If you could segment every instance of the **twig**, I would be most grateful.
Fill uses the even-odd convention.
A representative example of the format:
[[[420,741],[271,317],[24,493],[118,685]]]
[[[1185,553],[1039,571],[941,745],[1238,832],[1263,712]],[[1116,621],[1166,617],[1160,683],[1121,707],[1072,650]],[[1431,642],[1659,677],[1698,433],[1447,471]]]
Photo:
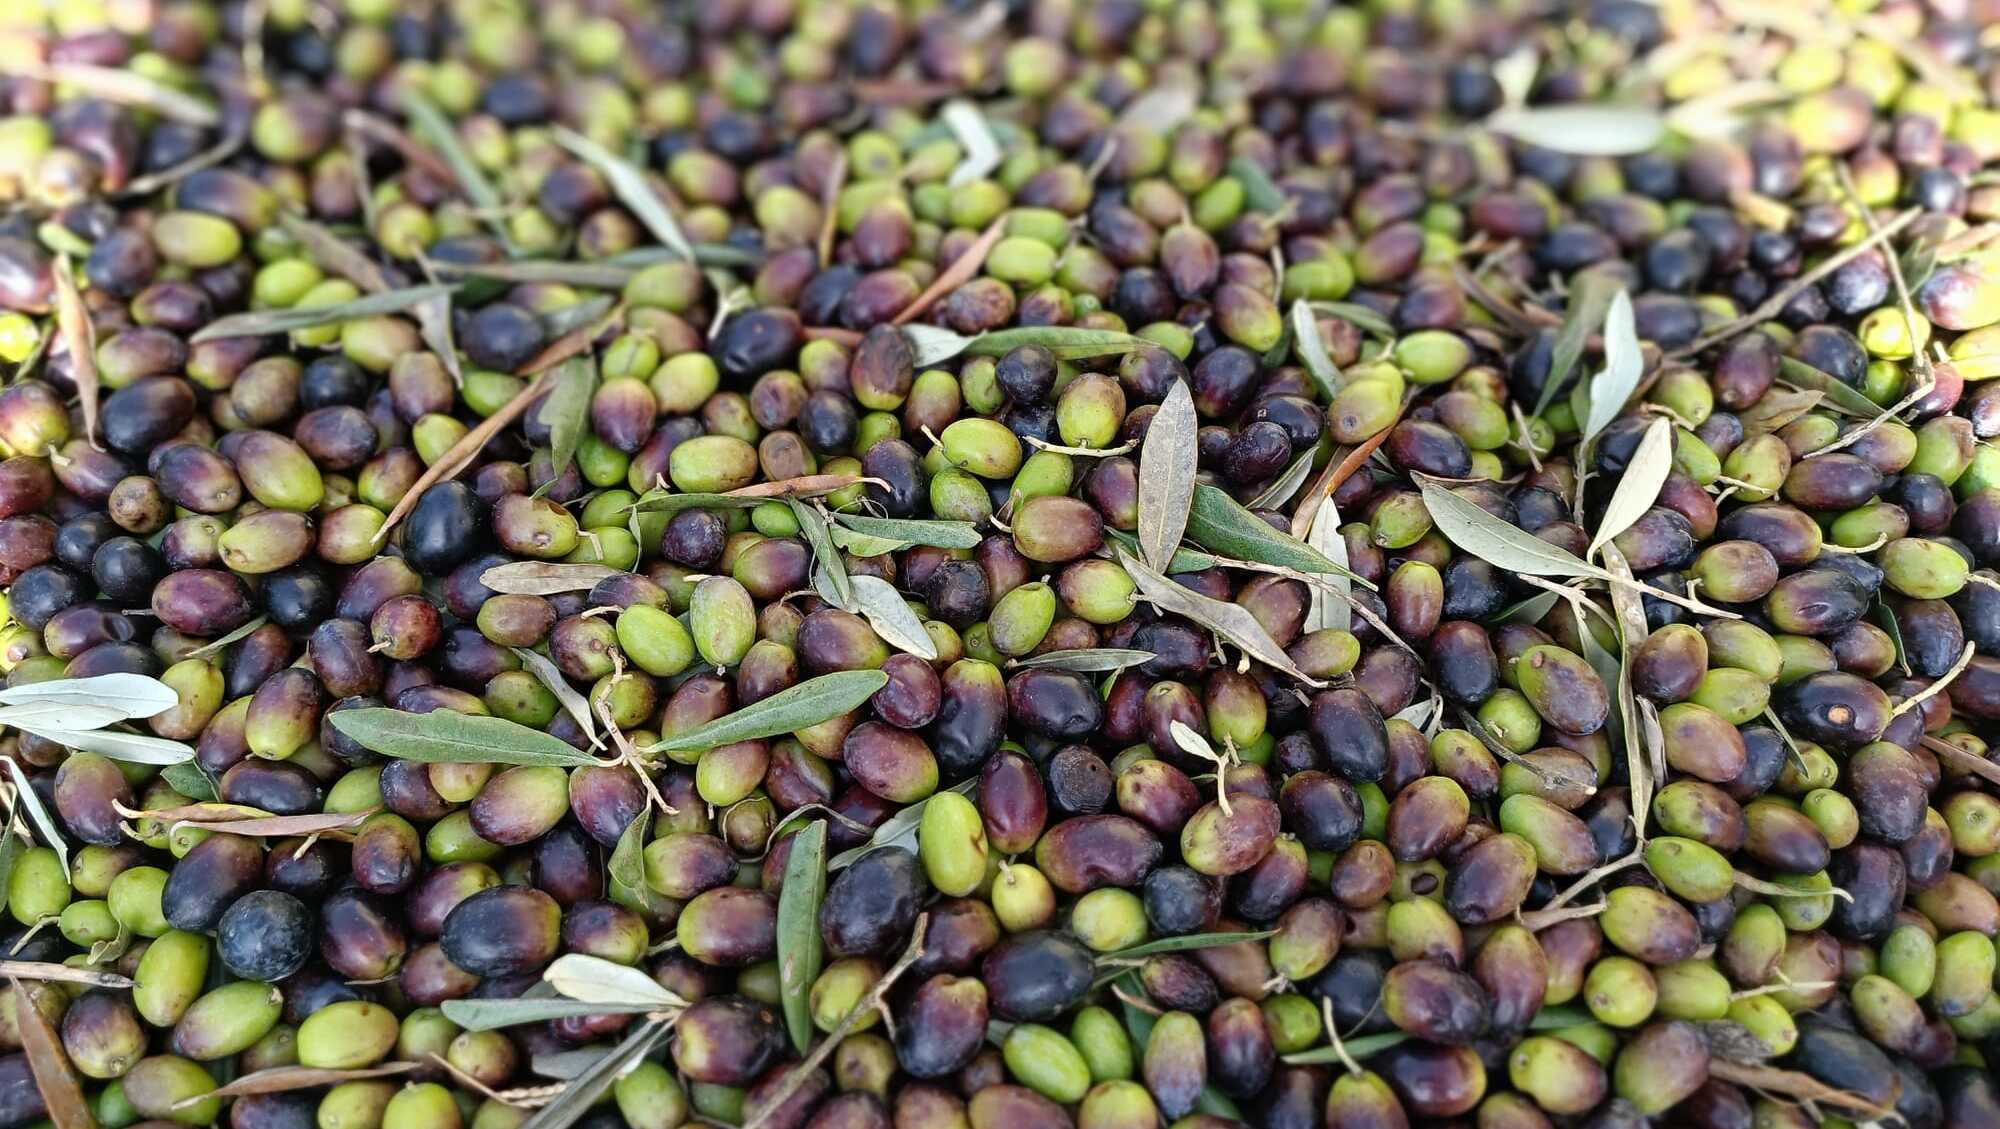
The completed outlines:
[[[1708,1072],[1712,1078],[1804,1100],[1822,1102],[1865,1113],[1871,1119],[1879,1119],[1890,1115],[1894,1111],[1876,1106],[1862,1096],[1826,1085],[1804,1073],[1760,1065],[1738,1063],[1712,1056]]]
[[[49,962],[0,960],[0,978],[85,984],[90,986],[117,989],[131,988],[134,982],[126,976]]]
[[[1291,525],[1292,536],[1302,539],[1307,536],[1319,506],[1366,463],[1367,459],[1385,442],[1387,437],[1401,419],[1403,411],[1410,401],[1407,397],[1394,418],[1380,431],[1358,445],[1337,463],[1332,463],[1309,488],[1306,496],[1294,513]]]
[[[805,1059],[795,1067],[755,1114],[741,1129],[761,1129],[806,1082],[837,1046],[865,1020],[875,1014],[875,1007],[899,978],[921,956],[928,923],[928,913],[918,917],[910,944],[899,958]]]
[[[816,246],[820,267],[824,268],[831,265],[832,255],[837,229],[839,195],[845,186],[849,170],[849,161],[844,147],[837,153],[821,197],[822,221],[817,238]]]
[[[1683,359],[1697,355],[1708,348],[1777,317],[1797,295],[1877,245],[1885,242],[1917,219],[1922,213],[1921,207],[1911,207],[1861,241],[1830,257],[1797,278],[1750,313],[1729,322],[1668,355],[1668,359]]]
[[[545,371],[492,415],[472,429],[431,465],[399,500],[373,538],[377,544],[384,543],[395,525],[413,509],[425,491],[440,482],[449,480],[461,472],[487,443],[527,411],[548,388],[553,378]]]
[[[95,357],[96,344],[94,325],[76,287],[74,269],[67,253],[58,253],[50,269],[56,289],[58,325],[71,362],[71,376],[78,392],[86,439],[97,447],[99,377]]]
[[[973,279],[982,268],[989,253],[1001,238],[1008,216],[1004,213],[989,224],[988,228],[914,299],[892,319],[890,324],[900,326],[909,323],[927,311],[932,304],[947,294]]]
[[[1897,705],[1890,714],[1892,720],[1915,708],[1944,690],[1968,668],[1976,653],[1976,644],[1968,640],[1959,658],[1947,672],[1920,691]]]
[[[1636,849],[1620,858],[1594,868],[1582,875],[1542,907],[1542,912],[1559,910],[1592,885],[1606,877],[1630,866],[1643,862],[1642,849]]]

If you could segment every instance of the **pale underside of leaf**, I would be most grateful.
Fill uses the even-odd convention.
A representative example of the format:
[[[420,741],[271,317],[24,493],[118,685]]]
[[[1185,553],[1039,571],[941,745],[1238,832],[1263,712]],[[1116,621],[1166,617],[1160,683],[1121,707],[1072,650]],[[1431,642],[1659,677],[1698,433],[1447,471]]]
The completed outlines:
[[[1629,294],[1622,287],[1612,296],[1605,312],[1602,330],[1605,353],[1605,366],[1591,381],[1587,420],[1583,435],[1586,441],[1598,434],[1616,418],[1642,379],[1644,363],[1636,328],[1635,314]]]
[[[1310,686],[1324,686],[1323,682],[1306,676],[1274,641],[1250,612],[1239,605],[1216,600],[1181,586],[1126,552],[1120,551],[1119,559],[1147,599],[1163,611],[1182,616],[1222,636],[1247,655]]]
[[[857,708],[888,682],[888,676],[877,670],[833,672],[810,679],[685,733],[670,736],[648,747],[647,751],[675,751],[705,749],[734,742],[780,736],[830,720]]]
[[[1343,568],[1348,566],[1346,538],[1341,529],[1341,519],[1333,499],[1327,496],[1316,511],[1306,539],[1307,544]],[[1314,587],[1309,589],[1309,607],[1306,627],[1308,631],[1327,629],[1350,630],[1352,625],[1352,608],[1348,600]],[[1353,584],[1343,572],[1329,575],[1329,582],[1342,593],[1351,595]]]
[[[620,571],[602,565],[553,562],[521,561],[489,568],[481,574],[480,583],[495,592],[506,594],[551,595],[574,591],[587,591],[606,578],[618,575]]]
[[[1657,144],[1667,129],[1660,112],[1645,106],[1592,103],[1573,103],[1535,107],[1506,107],[1486,118],[1486,127],[1530,145],[1579,156],[1622,156],[1645,152]]]
[[[141,719],[153,716],[177,705],[180,698],[173,689],[157,679],[133,673],[114,673],[78,679],[59,679],[8,688],[0,691],[0,705],[21,705],[43,702],[66,705],[95,706],[118,711],[124,719]]]
[[[1138,476],[1139,540],[1144,561],[1156,570],[1165,570],[1184,533],[1195,491],[1198,456],[1198,419],[1186,381],[1175,381],[1149,423],[1140,453]]]
[[[998,168],[1002,158],[1001,149],[986,118],[974,104],[962,99],[953,99],[941,108],[940,115],[964,151],[964,157],[949,175],[947,186],[956,189],[985,177]]]
[[[661,985],[641,969],[586,954],[572,953],[558,958],[543,971],[542,979],[562,995],[580,1002],[654,1007],[662,1009],[687,1006],[687,1001]]]
[[[1599,549],[1637,522],[1652,506],[1673,467],[1674,434],[1672,422],[1662,415],[1654,419],[1627,463],[1587,551],[1587,555],[1595,555]]]

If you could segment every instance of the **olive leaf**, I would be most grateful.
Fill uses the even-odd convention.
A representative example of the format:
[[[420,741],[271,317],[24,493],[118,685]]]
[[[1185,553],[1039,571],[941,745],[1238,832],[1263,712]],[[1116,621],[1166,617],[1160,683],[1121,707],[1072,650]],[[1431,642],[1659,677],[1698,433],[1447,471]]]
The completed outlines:
[[[1889,637],[1894,647],[1896,663],[1907,676],[1909,669],[1906,645],[1901,631],[1899,619],[1894,612],[1878,595],[1874,603],[1872,617]]]
[[[73,61],[33,62],[13,52],[0,68],[0,73],[32,79],[72,88],[76,93],[149,111],[159,116],[203,129],[217,127],[221,122],[221,113],[212,103],[133,68],[115,67]]]
[[[187,658],[202,658],[221,653],[230,646],[248,637],[268,622],[268,616],[260,614],[239,627],[186,653]]]
[[[1544,591],[1522,600],[1502,610],[1495,618],[1495,622],[1506,623],[1533,624],[1539,622],[1553,607],[1560,598],[1555,592]]]
[[[0,705],[14,706],[43,703],[65,706],[99,707],[115,711],[124,719],[147,719],[179,704],[178,693],[158,679],[131,673],[114,673],[78,679],[59,679],[0,689]]]
[[[308,813],[293,815],[271,815],[256,809],[225,805],[208,806],[186,805],[179,807],[143,810],[144,818],[162,824],[189,824],[212,833],[231,834],[250,837],[299,837],[356,829],[380,809]]]
[[[1288,503],[1305,483],[1313,468],[1313,463],[1318,451],[1317,446],[1301,452],[1275,480],[1248,504],[1251,509],[1277,509]]]
[[[1350,1059],[1357,1062],[1364,1061],[1412,1038],[1405,1032],[1393,1031],[1378,1034],[1343,1039],[1338,1047],[1331,1044],[1281,1056],[1281,1061],[1289,1065],[1341,1065]]]
[[[622,1076],[663,1041],[672,1029],[665,1021],[655,1020],[637,1026],[614,1050],[562,1087],[562,1094],[520,1123],[519,1129],[567,1129],[586,1114]]]
[[[1437,529],[1454,545],[1504,571],[1555,578],[1603,577],[1603,572],[1565,550],[1496,517],[1427,476],[1418,476],[1418,484],[1426,507]]]
[[[821,970],[825,952],[817,918],[826,883],[826,852],[827,822],[816,819],[790,837],[789,853],[779,898],[777,924],[777,952],[784,1013],[794,1046],[803,1055],[810,1047],[814,1031],[809,993]]]
[[[983,539],[976,526],[964,521],[883,518],[861,514],[840,513],[833,516],[834,522],[857,533],[914,544],[953,549],[975,549]]]
[[[829,873],[847,867],[874,850],[892,847],[915,848],[923,810],[929,801],[928,797],[923,800],[902,809],[881,824],[866,843],[842,852],[828,861],[827,868]],[[962,795],[970,796],[977,786],[979,780],[975,777],[944,790]]]
[[[1187,536],[1203,548],[1221,556],[1288,568],[1301,572],[1344,576],[1350,580],[1358,579],[1351,571],[1289,534],[1280,531],[1235,501],[1227,492],[1205,483],[1196,484],[1187,518]]]
[[[343,240],[326,226],[295,213],[287,212],[279,215],[279,223],[300,245],[317,264],[347,279],[364,290],[378,292],[392,289],[381,267],[355,246]]]
[[[1605,310],[1602,332],[1606,366],[1591,380],[1586,422],[1582,437],[1586,442],[1597,435],[1616,418],[1638,386],[1643,374],[1644,363],[1636,328],[1634,310],[1628,293],[1621,286],[1611,298]]]
[[[689,731],[662,739],[642,750],[648,752],[671,752],[707,749],[735,742],[786,735],[833,719],[861,706],[889,680],[880,670],[838,671],[812,678]],[[343,711],[335,717],[348,713],[372,711]]]
[[[633,503],[631,510],[642,513],[653,512],[675,513],[690,508],[715,509],[750,509],[769,501],[790,498],[810,498],[829,494],[860,482],[858,474],[822,474],[758,484],[727,493],[676,493],[663,488],[650,490]]]
[[[0,910],[6,910],[9,894],[9,880],[15,864],[25,848],[16,829],[13,807],[10,803],[4,812],[0,812]]]
[[[537,998],[524,997],[511,999],[465,999],[444,1001],[440,1006],[446,1017],[467,1031],[482,1031],[564,1018],[593,1016],[605,1014],[644,1014],[661,1009],[655,1004],[590,1002],[551,995]]]
[[[531,1055],[528,1068],[534,1075],[563,1081],[570,1081],[584,1074],[614,1049],[607,1045],[599,1043],[564,1051]]]
[[[56,854],[66,882],[70,877],[69,850],[58,824],[44,806],[17,760],[9,756],[5,762],[14,786],[16,810],[25,813],[35,830],[37,839]]]
[[[619,571],[602,565],[558,562],[520,561],[489,568],[480,575],[480,583],[495,592],[504,594],[551,595],[574,591],[587,591],[606,578],[619,575]]]
[[[371,1067],[344,1069],[291,1066],[272,1067],[245,1075],[217,1088],[198,1095],[201,1099],[231,1099],[239,1097],[280,1093],[338,1085],[346,1082],[396,1076],[422,1069],[423,1064],[414,1062],[388,1062]]]
[[[896,649],[930,660],[937,658],[937,649],[921,621],[898,590],[888,582],[874,576],[858,575],[847,578],[851,591],[849,599],[841,600],[832,585],[832,574],[828,569],[816,568],[814,572],[815,592],[828,603],[865,618],[877,635]]]
[[[988,332],[972,339],[964,350],[972,355],[998,357],[1022,346],[1038,345],[1048,349],[1060,360],[1072,360],[1119,354],[1158,347],[1154,342],[1128,333],[1071,326],[1027,326]]]
[[[919,369],[931,367],[964,353],[972,339],[941,327],[924,324],[906,324],[900,328],[914,351],[914,364]]]
[[[159,775],[180,795],[197,802],[212,802],[220,798],[216,786],[196,762],[189,761],[166,766]]]
[[[1187,618],[1221,635],[1249,656],[1310,686],[1319,687],[1325,683],[1305,675],[1275,642],[1251,613],[1240,605],[1219,601],[1195,592],[1167,578],[1129,553],[1120,551],[1118,557],[1145,597],[1161,610]]]
[[[998,168],[1002,158],[1000,147],[986,118],[972,102],[962,99],[954,99],[941,107],[940,116],[966,154],[948,176],[947,187],[956,189],[985,177]]]
[[[554,375],[552,389],[537,410],[537,420],[549,429],[551,476],[536,493],[548,489],[572,465],[577,450],[588,430],[591,401],[597,385],[596,367],[587,357],[577,356],[563,362]]]
[[[190,344],[229,338],[283,334],[358,319],[412,311],[420,304],[438,296],[451,294],[453,287],[440,284],[427,284],[365,295],[347,302],[318,306],[264,310],[224,316],[208,324],[189,339]]]
[[[1342,381],[1341,373],[1329,354],[1310,303],[1303,297],[1294,302],[1291,313],[1294,344],[1301,363],[1319,390],[1326,403],[1330,405],[1339,391]]]
[[[1637,522],[1652,506],[1673,467],[1674,431],[1672,422],[1663,416],[1655,418],[1640,441],[1621,476],[1585,555],[1595,555],[1599,549]]]
[[[552,133],[553,139],[570,152],[594,167],[604,176],[621,202],[641,221],[660,243],[690,261],[695,259],[694,249],[679,224],[642,170],[585,136],[565,127],[557,126]]]
[[[815,578],[816,586],[822,575],[830,594],[829,602],[838,607],[850,609],[855,600],[855,594],[839,553],[832,543],[827,520],[823,513],[799,499],[791,498],[786,501],[818,565]]]
[[[1552,341],[1550,367],[1531,414],[1541,416],[1562,389],[1587,346],[1590,335],[1602,326],[1614,296],[1623,288],[1608,272],[1585,270],[1572,279],[1564,316]]]
[[[1240,183],[1244,189],[1246,205],[1253,210],[1269,213],[1278,212],[1287,203],[1284,194],[1261,165],[1246,157],[1239,156],[1229,161],[1227,169],[1228,174]]]
[[[1196,1113],[1239,1123],[1245,1123],[1243,1112],[1236,1102],[1213,1085],[1203,1087],[1196,1099]]]
[[[856,558],[872,558],[911,547],[915,542],[880,537],[851,530],[839,525],[831,525],[828,531],[830,539],[834,545]]]
[[[574,262],[555,260],[516,260],[492,262],[435,262],[432,267],[438,274],[453,277],[480,278],[512,283],[545,283],[576,287],[621,289],[644,268],[638,266],[619,265],[609,261]]]
[[[57,327],[69,356],[72,368],[70,375],[78,393],[80,415],[86,438],[93,444],[98,443],[98,427],[100,384],[97,361],[97,341],[94,323],[76,284],[76,273],[68,253],[58,253],[49,271],[55,290]]]
[[[7,723],[68,748],[94,753],[114,759],[138,764],[169,765],[192,761],[195,751],[187,744],[158,737],[107,729],[72,729],[39,721],[7,718]]]
[[[1120,110],[1116,125],[1122,129],[1136,129],[1167,135],[1194,114],[1199,104],[1199,87],[1193,81],[1176,81],[1153,87],[1131,99]]]
[[[10,979],[17,1037],[49,1119],[57,1129],[98,1129],[98,1123],[57,1032],[48,1018],[34,1002],[18,979]]]
[[[1827,396],[1824,392],[1814,389],[1791,390],[1774,387],[1766,391],[1755,404],[1738,413],[1746,434],[1752,436],[1775,432],[1809,412]]]
[[[1253,932],[1212,932],[1166,937],[1106,953],[1099,958],[1100,962],[1123,960],[1134,960],[1161,954],[1184,952],[1265,940],[1276,935],[1276,929]]]
[[[1340,591],[1334,595],[1312,587],[1309,591],[1309,604],[1306,626],[1308,631],[1327,629],[1349,630],[1352,626],[1352,606],[1341,596],[1351,595],[1352,585],[1347,572],[1348,560],[1346,538],[1341,528],[1341,520],[1333,497],[1325,497],[1315,514],[1306,539],[1308,545],[1341,567],[1342,571],[1331,574],[1331,584]]]
[[[370,750],[386,756],[423,763],[489,763],[567,767],[600,764],[597,759],[550,734],[496,717],[467,715],[448,710],[419,714],[381,707],[332,711],[327,715],[336,730]]]
[[[403,91],[403,109],[414,135],[437,153],[451,172],[459,187],[476,212],[483,216],[503,245],[511,250],[514,245],[503,217],[507,214],[505,202],[484,171],[462,143],[451,120],[411,84],[405,84]]]
[[[1396,336],[1396,329],[1389,320],[1371,307],[1359,303],[1339,301],[1319,301],[1311,304],[1315,311],[1345,320],[1369,335],[1392,339]]]
[[[1648,636],[1648,624],[1640,595],[1626,585],[1613,585],[1611,596],[1620,626],[1622,661],[1617,662],[1616,678],[1606,685],[1614,686],[1620,708],[1613,712],[1617,723],[1611,737],[1622,736],[1626,748],[1630,804],[1635,827],[1644,829],[1653,797],[1664,775],[1664,740],[1656,713],[1649,713],[1651,703],[1643,700],[1634,692],[1631,676],[1632,656]],[[1613,573],[1629,579],[1632,574],[1627,561],[1615,545],[1604,546],[1604,560]],[[1587,651],[1595,646],[1594,633],[1584,630]]]
[[[1858,390],[1817,368],[1797,358],[1786,356],[1780,358],[1780,368],[1783,379],[1801,388],[1823,393],[1828,403],[1851,414],[1872,418],[1880,413],[1880,407]]]
[[[1123,648],[1088,648],[1055,650],[1027,656],[1014,661],[1011,666],[1023,669],[1040,668],[1057,669],[1080,673],[1112,672],[1143,664],[1157,657],[1156,653],[1144,650]]]
[[[655,911],[661,899],[645,884],[643,852],[653,823],[651,809],[647,808],[635,816],[620,835],[607,865],[607,896],[614,902],[638,913],[647,914]]]
[[[32,732],[38,726],[44,727],[89,729],[117,723],[124,720],[123,712],[115,708],[97,705],[68,705],[44,702],[11,706],[0,706],[0,725],[8,725]]]
[[[648,1005],[658,1009],[686,1007],[689,1002],[662,986],[645,972],[637,968],[583,953],[569,953],[558,958],[542,972],[542,979],[563,996],[583,1002],[622,1005]]]
[[[1198,463],[1198,419],[1187,382],[1176,380],[1148,424],[1140,455],[1138,474],[1139,543],[1144,560],[1155,569],[1166,569],[1190,519],[1190,507],[1195,494]]]
[[[575,689],[552,660],[537,652],[524,648],[515,647],[512,651],[522,664],[553,696],[578,725],[581,731],[594,747],[600,744],[596,734],[596,726],[590,706],[581,692]]]
[[[1164,571],[1168,573],[1196,572],[1225,563],[1217,556],[1194,549],[1183,547],[1175,550]],[[1138,540],[1129,533],[1107,527],[1104,532],[1108,540],[1136,554],[1141,550]]]
[[[1569,103],[1534,107],[1512,106],[1497,110],[1484,121],[1487,128],[1533,146],[1578,156],[1622,156],[1642,153],[1656,145],[1666,133],[1666,123],[1660,112],[1647,106],[1602,103]]]

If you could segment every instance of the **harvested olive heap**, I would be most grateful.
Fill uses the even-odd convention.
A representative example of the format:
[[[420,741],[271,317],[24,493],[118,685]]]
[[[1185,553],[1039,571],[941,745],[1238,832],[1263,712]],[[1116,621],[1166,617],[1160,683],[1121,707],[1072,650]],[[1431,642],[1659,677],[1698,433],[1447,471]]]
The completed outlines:
[[[1988,0],[1375,0],[1043,0],[982,4],[829,0],[18,0],[0,4],[0,633],[0,1129],[679,1129],[1626,1129],[1993,1129],[2000,1124],[2000,736],[2000,212],[2000,6]]]

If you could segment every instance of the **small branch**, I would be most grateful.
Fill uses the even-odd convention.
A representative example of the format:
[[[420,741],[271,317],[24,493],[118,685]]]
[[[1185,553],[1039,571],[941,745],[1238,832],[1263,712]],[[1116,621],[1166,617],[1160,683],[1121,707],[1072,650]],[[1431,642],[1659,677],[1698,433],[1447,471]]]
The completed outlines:
[[[743,1125],[742,1129],[761,1129],[807,1081],[838,1045],[866,1019],[875,1014],[876,1006],[900,977],[922,955],[928,920],[926,913],[918,919],[911,942],[902,955],[843,1018],[837,1027],[824,1038],[807,1058],[791,1070],[779,1087],[752,1117]]]
[[[82,984],[100,988],[130,989],[134,982],[128,977],[111,973],[47,962],[8,960],[0,960],[0,978]]]
[[[1892,720],[1920,706],[1926,701],[1947,689],[1952,682],[1968,668],[1976,653],[1976,644],[1968,640],[1959,658],[1945,674],[1933,681],[1922,690],[1895,706],[1890,715]]]
[[[922,315],[938,300],[974,278],[982,268],[988,255],[1003,235],[1008,214],[1004,213],[989,224],[988,228],[914,299],[891,319],[890,325],[899,326],[909,323]]]

